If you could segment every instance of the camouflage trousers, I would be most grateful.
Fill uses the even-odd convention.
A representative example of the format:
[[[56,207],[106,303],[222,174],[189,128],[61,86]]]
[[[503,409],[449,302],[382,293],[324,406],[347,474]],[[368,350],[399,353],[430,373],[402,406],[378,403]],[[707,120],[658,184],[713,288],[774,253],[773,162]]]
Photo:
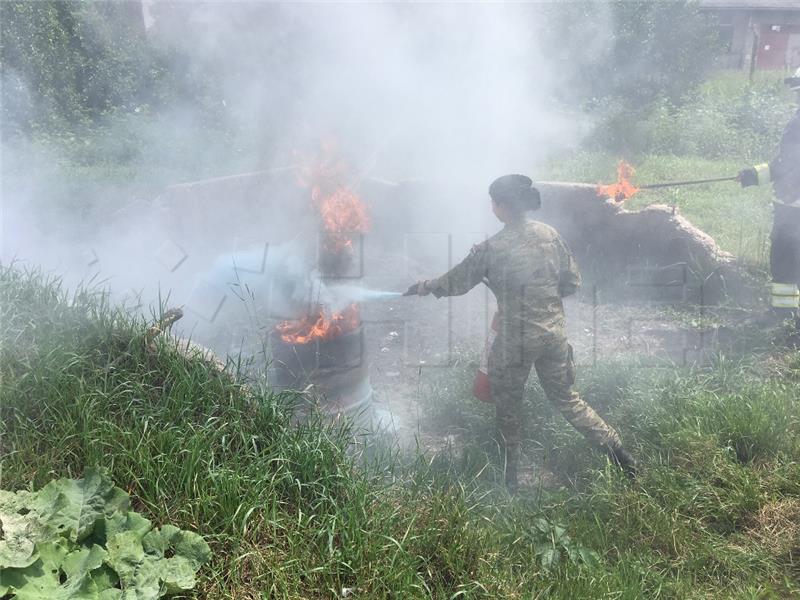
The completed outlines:
[[[492,398],[496,406],[496,419],[499,436],[505,450],[508,473],[515,480],[519,451],[521,415],[525,384],[532,368],[536,370],[537,375],[547,397],[559,410],[569,423],[592,443],[601,448],[619,448],[622,444],[618,433],[610,426],[572,389],[575,379],[575,369],[571,347],[564,336],[554,336],[547,340],[525,340],[518,337],[513,341],[501,333],[497,336],[489,354],[489,380]]]

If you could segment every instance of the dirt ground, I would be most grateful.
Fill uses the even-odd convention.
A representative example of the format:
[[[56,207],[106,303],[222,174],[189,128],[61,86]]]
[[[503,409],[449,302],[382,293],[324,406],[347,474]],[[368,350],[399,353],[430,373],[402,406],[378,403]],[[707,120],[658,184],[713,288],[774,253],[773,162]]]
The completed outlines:
[[[451,368],[466,359],[477,364],[486,346],[486,337],[495,307],[492,296],[480,288],[463,297],[451,299],[406,298],[365,306],[366,338],[376,405],[385,404],[387,410],[404,415],[415,414],[420,378],[431,369]],[[748,313],[744,310],[700,309],[696,307],[641,302],[604,304],[594,302],[591,291],[565,300],[568,339],[574,348],[578,368],[622,358],[653,367],[683,366],[701,363],[719,350],[730,346],[734,324]]]
[[[395,417],[395,425],[416,430],[420,381],[434,370],[451,369],[468,361],[477,364],[485,348],[490,324],[496,308],[492,294],[484,285],[480,285],[462,297],[436,299],[432,296],[395,298],[361,303],[360,309],[365,335],[365,358],[369,362],[375,407]],[[670,289],[643,299],[641,292],[620,282],[612,290],[586,280],[579,293],[565,300],[568,339],[574,348],[578,368],[622,358],[633,360],[644,366],[662,367],[696,364],[703,361],[720,349],[730,347],[736,337],[731,333],[753,314],[748,308],[710,306],[702,307],[682,299]],[[355,278],[346,282],[377,290],[404,291],[411,282],[441,274],[454,260],[429,254],[415,259],[408,250],[381,252],[372,249],[365,254]],[[208,335],[195,335],[196,341],[211,348],[218,354],[242,352],[254,355],[255,366],[263,365],[269,353],[263,342],[278,321],[261,315],[257,319],[217,325]]]

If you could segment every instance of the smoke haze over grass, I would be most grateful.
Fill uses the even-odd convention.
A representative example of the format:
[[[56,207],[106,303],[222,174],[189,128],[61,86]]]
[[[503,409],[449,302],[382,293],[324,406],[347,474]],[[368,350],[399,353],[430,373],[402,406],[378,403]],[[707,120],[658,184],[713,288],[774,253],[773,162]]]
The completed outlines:
[[[681,19],[621,31],[627,44],[614,46],[620,12],[680,11],[682,2],[604,1],[454,4],[210,2],[148,1],[148,38],[174,77],[163,103],[135,98],[86,122],[41,121],[22,137],[3,138],[0,303],[0,430],[7,448],[4,489],[28,489],[93,464],[106,465],[154,521],[199,530],[216,551],[197,597],[339,595],[498,598],[543,594],[564,598],[749,597],[798,595],[795,525],[800,514],[799,353],[776,358],[772,339],[755,325],[729,330],[749,356],[684,369],[669,361],[667,342],[678,340],[682,353],[717,315],[690,307],[669,319],[655,306],[610,302],[586,284],[591,302],[573,298],[567,312],[579,367],[577,387],[619,431],[645,466],[637,482],[628,482],[563,421],[535,384],[526,390],[523,450],[537,480],[515,498],[507,496],[489,406],[471,398],[477,351],[466,342],[484,343],[493,309],[487,288],[449,304],[426,299],[390,300],[415,279],[435,276],[498,227],[485,192],[494,177],[510,172],[591,183],[612,179],[618,148],[608,140],[623,130],[637,145],[640,183],[734,173],[741,161],[766,153],[788,106],[762,116],[758,107],[776,105],[777,91],[762,94],[739,73],[678,109],[675,93],[639,122],[624,114],[606,128],[603,120],[620,105],[591,97],[590,111],[570,82],[614,76],[608,85],[656,90],[667,75],[679,92],[683,81],[643,49],[654,35],[683,55]],[[392,403],[416,450],[407,455],[375,436],[354,437],[346,422],[296,422],[295,394],[274,395],[260,351],[276,320],[297,318],[318,301],[336,310],[360,301],[376,405]],[[319,222],[299,172],[322,148],[333,148],[348,166],[346,183],[371,204],[372,229],[352,241],[356,252],[368,249],[367,278],[330,282],[319,272]],[[769,189],[751,190],[710,187],[647,192],[631,208],[656,201],[674,204],[744,259],[763,262],[771,198]],[[166,334],[147,341],[160,306],[186,308],[172,332],[232,356],[226,378]],[[41,267],[73,289],[83,279],[111,288],[111,299],[91,287],[71,295]],[[582,22],[559,29],[550,18],[563,7]],[[5,265],[16,257],[33,266],[30,272]],[[48,4],[7,0],[1,6],[39,7]],[[724,325],[751,314],[734,307]],[[3,83],[28,84],[3,68]],[[101,3],[55,3],[90,10]],[[596,366],[583,368],[590,346]]]
[[[90,278],[107,282],[117,296],[130,296],[147,306],[168,295],[179,305],[208,292],[207,305],[218,306],[218,289],[204,284],[217,256],[234,254],[254,242],[277,249],[296,228],[295,237],[308,236],[310,230],[289,212],[299,206],[311,216],[306,196],[286,196],[281,189],[267,189],[267,202],[244,209],[223,189],[203,205],[177,201],[180,195],[161,194],[170,184],[265,169],[302,165],[323,146],[331,146],[350,165],[349,182],[360,191],[364,179],[434,181],[453,193],[432,195],[423,209],[410,210],[406,221],[389,220],[395,229],[453,234],[477,240],[498,228],[486,201],[486,186],[496,175],[518,171],[536,178],[555,171],[565,180],[571,175],[544,165],[557,157],[574,154],[597,129],[602,110],[581,111],[578,91],[569,87],[576,79],[597,80],[596,64],[614,52],[625,3],[523,4],[288,4],[257,2],[155,2],[148,3],[147,42],[164,54],[163,65],[174,73],[168,101],[149,104],[136,98],[90,123],[34,130],[29,138],[3,139],[4,234],[0,256],[5,262],[16,257],[58,272],[70,286]],[[627,79],[648,75],[656,68],[640,54],[617,66]],[[240,231],[260,217],[268,218],[274,227],[257,238]],[[660,115],[649,131],[668,129],[669,119]],[[391,198],[399,208],[410,203],[406,197]],[[661,139],[684,135],[671,130],[657,135]],[[654,23],[655,34],[674,23]],[[455,243],[454,260],[465,249]],[[97,44],[114,41],[98,34]],[[384,230],[366,234],[380,240]],[[651,40],[642,32],[643,49]]]
[[[3,242],[2,259],[17,257],[62,272],[70,283],[99,273],[120,294],[144,288],[165,292],[178,283],[154,266],[153,252],[169,242],[170,231],[147,204],[167,183],[299,163],[323,143],[333,143],[351,165],[353,181],[369,176],[391,179],[432,179],[484,190],[493,177],[508,171],[528,172],[553,153],[576,145],[586,130],[586,123],[563,111],[554,101],[557,68],[547,58],[536,31],[540,12],[535,5],[278,4],[254,2],[172,3],[158,1],[147,6],[153,22],[148,34],[156,44],[173,50],[189,78],[206,80],[208,92],[202,99],[186,95],[164,108],[140,106],[124,116],[110,116],[104,124],[83,130],[85,137],[71,135],[45,151],[25,145],[24,158],[14,160],[20,140],[5,140],[4,155],[13,157],[4,181],[5,215],[16,223]],[[457,231],[475,220],[459,224],[457,206],[442,206],[439,211],[453,214],[446,228]],[[116,210],[134,205],[121,216]]]

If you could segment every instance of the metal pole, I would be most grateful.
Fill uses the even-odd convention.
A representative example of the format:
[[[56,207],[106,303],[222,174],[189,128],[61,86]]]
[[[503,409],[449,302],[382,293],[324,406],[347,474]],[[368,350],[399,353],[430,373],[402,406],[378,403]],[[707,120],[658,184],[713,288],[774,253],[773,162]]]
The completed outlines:
[[[759,35],[758,31],[756,27],[752,22],[752,16],[751,18],[751,22],[753,37],[750,60],[749,69],[749,81],[752,83],[754,79],[754,75],[756,68],[757,62],[757,58],[759,47]]]
[[[650,184],[639,186],[639,189],[653,189],[678,186],[691,185],[710,183],[728,181],[737,181],[739,176],[733,176],[731,177],[725,177],[695,180],[691,180]]]

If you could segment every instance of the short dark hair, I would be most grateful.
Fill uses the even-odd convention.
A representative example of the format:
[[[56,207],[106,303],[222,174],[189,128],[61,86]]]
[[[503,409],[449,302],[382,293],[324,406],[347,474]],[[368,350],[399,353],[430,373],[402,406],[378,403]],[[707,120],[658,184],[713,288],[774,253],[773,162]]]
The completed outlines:
[[[519,174],[508,174],[500,177],[493,181],[489,188],[489,195],[495,203],[503,204],[518,212],[522,212],[530,210],[537,210],[541,205],[541,197],[537,188],[533,187],[533,182],[529,177]]]

